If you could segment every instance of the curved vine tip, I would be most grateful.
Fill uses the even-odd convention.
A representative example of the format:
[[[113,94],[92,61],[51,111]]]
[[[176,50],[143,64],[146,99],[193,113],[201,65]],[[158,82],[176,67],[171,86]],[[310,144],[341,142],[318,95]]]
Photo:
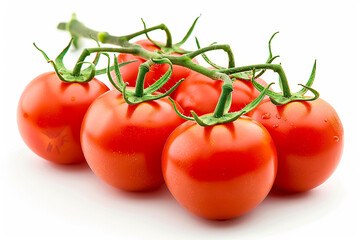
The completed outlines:
[[[209,59],[205,53],[202,53],[201,55],[202,57],[208,64],[216,69],[225,69],[225,68],[216,64]],[[197,37],[195,37],[195,40],[198,50],[202,49],[201,48],[199,41]],[[214,43],[209,46],[216,44],[217,43]]]
[[[165,46],[158,43],[151,39],[150,36],[149,36],[147,31],[145,31],[145,35],[150,42],[156,46],[161,49],[163,49]],[[143,18],[141,18],[141,20],[143,24],[144,30],[146,30],[147,29],[146,24]],[[171,47],[171,42],[170,45]]]
[[[317,60],[315,59],[312,70],[311,74],[309,78],[309,79],[305,85],[307,87],[305,87],[296,93],[302,96],[309,90],[310,90],[309,87],[310,89],[315,79],[316,69],[316,64]]]
[[[192,33],[198,20],[201,16],[201,13],[194,21],[191,26],[190,28],[184,37],[181,41],[175,44],[174,43],[174,47],[180,49],[180,48],[188,39]]]

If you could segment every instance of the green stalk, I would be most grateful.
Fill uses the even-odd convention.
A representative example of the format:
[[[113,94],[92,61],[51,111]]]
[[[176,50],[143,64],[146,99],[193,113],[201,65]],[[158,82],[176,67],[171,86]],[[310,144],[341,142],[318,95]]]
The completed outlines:
[[[225,74],[221,76],[224,77],[224,82],[222,86],[222,91],[218,101],[215,109],[213,115],[215,118],[219,118],[223,116],[225,112],[227,100],[229,99],[229,97],[233,90],[233,85],[231,79]]]
[[[206,52],[214,50],[224,50],[228,55],[229,60],[228,67],[231,68],[235,67],[235,61],[233,53],[229,45],[225,44],[222,44],[218,45],[213,45],[199,49],[195,51],[185,54],[185,56],[191,59],[195,58],[197,56],[205,53]]]
[[[269,63],[265,64],[261,64],[251,65],[226,69],[220,69],[219,72],[227,74],[231,74],[248,71],[262,69],[268,69],[272,70],[278,74],[281,82],[284,97],[287,98],[291,97],[291,93],[286,75],[281,65],[279,64],[272,64]]]
[[[134,97],[143,97],[144,93],[144,88],[145,76],[149,71],[151,66],[155,64],[154,63],[152,60],[148,60],[148,61],[140,65],[139,68],[137,79],[135,87]]]

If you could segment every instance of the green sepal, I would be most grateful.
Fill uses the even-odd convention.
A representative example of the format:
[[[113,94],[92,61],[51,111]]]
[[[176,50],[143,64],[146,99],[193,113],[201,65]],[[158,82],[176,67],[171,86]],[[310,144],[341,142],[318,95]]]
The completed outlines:
[[[200,16],[195,19],[190,28],[184,37],[180,42],[173,44],[172,44],[170,31],[168,34],[169,34],[168,37],[170,37],[170,42],[166,42],[168,43],[166,45],[162,44],[159,43],[155,41],[150,38],[147,32],[145,32],[145,34],[148,40],[154,44],[156,46],[161,49],[161,53],[165,53],[168,54],[174,53],[185,54],[191,52],[191,51],[184,50],[180,48],[188,39],[193,31],[197,22],[200,17]],[[141,18],[145,31],[146,29],[146,25],[145,21]],[[167,46],[169,43],[171,45]]]
[[[293,101],[312,101],[317,99],[321,95],[315,89],[311,88],[315,78],[316,68],[316,59],[313,66],[312,72],[309,79],[306,84],[307,85],[298,84],[303,87],[300,91],[293,93],[291,93],[289,97],[284,97],[282,93],[277,93],[271,90],[269,90],[267,94],[270,98],[271,102],[276,105],[283,105]],[[252,79],[252,83],[257,90],[261,91],[265,88],[260,84],[258,83],[253,79]],[[312,97],[308,97],[303,95],[308,91],[312,92],[314,96]],[[282,82],[280,78],[279,83],[280,83],[280,87],[282,90]]]
[[[135,105],[143,102],[157,100],[168,96],[186,79],[181,79],[171,88],[166,93],[155,95],[147,94],[141,97],[139,97],[135,96],[134,92],[126,89],[127,83],[126,83],[122,91],[124,99],[129,105]]]
[[[179,48],[188,40],[188,39],[193,31],[197,22],[201,15],[197,17],[192,24],[192,25],[184,37],[181,41],[173,45],[173,47],[175,51],[175,52],[183,54],[190,52],[191,51],[186,51]]]
[[[106,73],[110,82],[117,90],[122,91],[122,86],[123,88],[124,83],[121,76],[119,68],[133,62],[138,61],[136,60],[131,61],[120,63],[122,64],[118,64],[118,62],[114,60],[114,66],[110,66],[110,58],[109,54],[105,53],[101,53],[104,55],[108,57],[108,63],[107,68],[99,70],[100,71],[106,70],[105,74]],[[111,76],[111,71],[113,71],[113,69],[117,77],[117,83],[114,82]],[[117,58],[115,54],[114,56],[115,60]]]
[[[101,75],[107,73],[108,68],[106,67],[107,68],[100,69],[95,71],[95,75]],[[136,62],[139,60],[131,60],[133,61],[124,62],[118,65],[120,66],[117,67],[120,67],[130,63]],[[115,66],[110,66],[109,69],[111,71],[113,71],[115,68]]]
[[[194,120],[195,121],[201,126],[205,127],[219,124],[223,124],[235,121],[237,119],[243,114],[239,112],[228,113],[219,118],[215,117],[212,115],[207,115],[199,117],[194,111],[190,111],[190,112],[193,116]]]
[[[147,32],[145,32],[145,35],[150,42],[151,42],[156,46],[161,49],[162,49],[166,46],[161,44],[160,44],[156,42],[150,38]],[[144,21],[142,17],[141,20],[143,24],[144,30],[145,30],[147,29],[145,21]]]
[[[89,67],[81,71],[80,74],[75,76],[72,71],[67,69],[64,64],[63,61],[64,56],[65,56],[69,49],[73,41],[73,39],[71,39],[69,43],[61,53],[56,57],[55,61],[51,60],[46,54],[44,51],[37,47],[35,43],[32,44],[43,54],[43,55],[47,61],[47,62],[52,64],[56,73],[60,80],[70,83],[72,82],[76,82],[83,83],[91,81],[94,77],[96,72],[95,65],[94,63],[90,62],[79,62],[76,64],[81,64],[86,63],[90,65]]]
[[[273,56],[272,52],[271,43],[276,34],[280,33],[279,32],[275,32],[271,37],[269,40],[268,44],[268,48],[269,54],[268,58],[266,61],[266,63],[272,63],[276,58],[280,57],[279,55]],[[251,81],[251,77],[252,71],[245,71],[247,72],[242,72],[229,75],[238,79],[249,81]],[[256,70],[256,72],[260,72],[255,76],[255,79],[258,78],[266,72],[266,68],[265,70]]]
[[[222,114],[224,115],[220,117],[215,117],[213,114],[209,115],[198,116],[194,111],[190,111],[193,117],[190,117],[186,116],[179,112],[173,100],[170,97],[169,99],[173,104],[173,106],[177,114],[184,119],[192,121],[196,121],[200,126],[205,126],[203,127],[211,126],[219,124],[223,124],[235,121],[237,119],[243,115],[249,112],[258,106],[258,105],[263,99],[266,95],[270,87],[273,83],[272,83],[262,90],[262,91],[257,98],[247,105],[241,110],[236,112],[226,113]]]
[[[123,98],[129,105],[133,105],[148,101],[151,101],[163,98],[171,94],[181,83],[185,79],[182,79],[179,81],[171,88],[166,92],[162,94],[153,95],[156,91],[164,85],[171,76],[173,70],[171,61],[167,59],[155,59],[149,60],[156,64],[169,64],[169,68],[165,74],[158,80],[155,83],[144,90],[142,96],[137,96],[134,91],[128,90],[127,87],[128,83],[124,83],[119,70],[119,65],[116,56],[114,55],[114,67],[115,74],[117,81],[117,83],[114,82],[110,73],[110,57],[106,54],[109,58],[108,65],[107,75],[109,79],[112,84],[117,90],[123,94]],[[142,66],[146,71],[147,66],[142,64]],[[140,79],[142,81],[145,79]]]
[[[169,68],[165,74],[158,80],[153,84],[145,89],[144,90],[144,94],[151,94],[155,92],[159,89],[169,80],[171,76],[173,71],[173,67],[171,61],[165,58],[161,58],[163,59],[152,59],[153,62],[157,64],[168,64],[169,66]]]
[[[201,55],[202,57],[208,64],[216,69],[225,69],[225,68],[221,66],[216,64],[209,59],[206,54],[202,53]],[[201,48],[199,41],[197,37],[195,37],[195,41],[198,49],[202,49]],[[210,44],[210,46],[217,44],[215,41],[214,43]]]

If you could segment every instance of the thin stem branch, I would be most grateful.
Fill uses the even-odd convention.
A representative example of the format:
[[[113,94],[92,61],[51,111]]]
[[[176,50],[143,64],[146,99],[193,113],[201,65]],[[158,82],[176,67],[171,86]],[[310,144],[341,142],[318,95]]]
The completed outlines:
[[[216,45],[213,45],[199,49],[195,51],[183,55],[191,59],[195,58],[197,56],[209,51],[218,50],[224,50],[228,55],[229,60],[228,67],[231,68],[235,67],[235,61],[233,53],[229,45],[225,44],[220,44]]]
[[[272,70],[278,74],[282,85],[283,91],[283,96],[287,98],[291,97],[291,93],[285,73],[281,65],[279,64],[273,64],[267,63],[265,64],[260,64],[238,67],[226,69],[222,69],[218,70],[220,73],[231,74],[248,71],[262,69],[268,69]]]

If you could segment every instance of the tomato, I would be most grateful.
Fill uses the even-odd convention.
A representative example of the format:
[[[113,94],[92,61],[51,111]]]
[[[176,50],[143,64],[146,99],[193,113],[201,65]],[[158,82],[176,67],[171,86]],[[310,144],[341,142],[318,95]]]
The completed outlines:
[[[276,172],[276,149],[270,135],[264,127],[255,121],[247,117],[241,117],[233,122],[205,127],[200,126],[194,122],[188,121],[178,127],[170,136],[164,148],[162,167],[165,181],[171,193],[180,204],[191,212],[199,216],[210,219],[229,219],[242,215],[255,207],[265,198],[272,187]]]
[[[183,109],[185,115],[190,116],[190,111],[193,110],[199,115],[203,115],[213,112],[216,106],[221,93],[221,87],[223,82],[218,80],[214,80],[194,71],[189,77],[178,86],[173,96],[173,97],[180,105]],[[257,89],[253,87],[251,81],[235,80],[233,84],[234,91],[232,93],[232,104],[229,112],[239,111],[257,97],[260,93]],[[267,86],[266,82],[261,79],[257,79],[257,81],[264,86]]]
[[[135,87],[139,66],[147,60],[131,54],[120,53],[118,57],[118,62],[120,63],[137,60],[136,62],[130,63],[120,68],[120,72],[124,82],[128,82],[130,86]],[[170,78],[158,91],[163,93],[167,91],[172,87],[180,80],[189,76],[192,71],[189,69],[181,66],[173,65],[173,72]],[[145,87],[151,85],[165,74],[170,67],[166,64],[156,64],[151,67],[145,78]],[[160,49],[150,41],[146,39],[135,42],[135,43],[141,45],[145,49],[152,52],[156,51],[160,51]],[[176,53],[171,54],[174,55],[181,55]],[[192,60],[197,63],[196,59]]]
[[[117,188],[129,191],[143,191],[158,187],[164,183],[161,168],[161,156],[163,148],[167,138],[174,129],[184,121],[175,112],[170,101],[166,98],[152,101],[144,102],[134,105],[129,105],[125,102],[121,93],[114,89],[99,97],[91,106],[85,116],[81,132],[81,141],[83,150],[88,163],[95,175],[110,185]]]
[[[18,106],[17,115],[18,128],[23,139],[29,148],[35,153],[41,157],[52,162],[64,164],[77,163],[85,160],[81,149],[80,140],[80,130],[82,121],[86,111],[95,98],[109,90],[107,86],[96,79],[94,79],[87,83],[66,83],[60,80],[54,72],[48,72],[40,75],[30,82],[22,93]]]
[[[335,110],[328,103],[321,99],[306,102],[300,101],[291,102],[285,105],[277,106],[271,103],[268,99],[257,107],[254,111],[250,112],[250,116],[258,121],[265,126],[271,135],[275,143],[278,154],[278,171],[274,186],[274,189],[293,192],[298,192],[310,190],[322,184],[325,180],[329,178],[336,168],[341,158],[343,147],[343,128],[340,120]]]

